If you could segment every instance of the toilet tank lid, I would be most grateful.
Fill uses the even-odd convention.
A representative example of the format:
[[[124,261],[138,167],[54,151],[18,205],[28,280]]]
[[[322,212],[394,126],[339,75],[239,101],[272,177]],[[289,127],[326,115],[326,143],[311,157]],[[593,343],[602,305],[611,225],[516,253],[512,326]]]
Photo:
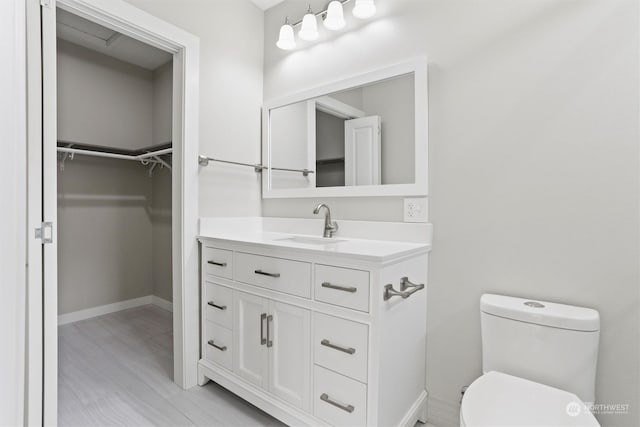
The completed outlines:
[[[488,314],[529,323],[570,330],[594,332],[600,330],[599,312],[593,309],[549,302],[492,294],[484,294],[481,298],[481,311]]]

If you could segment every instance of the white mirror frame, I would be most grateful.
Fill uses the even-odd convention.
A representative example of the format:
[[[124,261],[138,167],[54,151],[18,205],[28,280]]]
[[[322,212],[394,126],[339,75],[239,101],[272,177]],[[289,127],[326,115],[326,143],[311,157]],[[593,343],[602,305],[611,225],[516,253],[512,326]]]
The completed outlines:
[[[396,196],[428,196],[428,73],[427,58],[423,57],[387,67],[378,70],[331,83],[265,103],[263,107],[263,113],[262,163],[265,167],[262,178],[263,192],[264,199],[290,198],[347,197]],[[307,101],[337,92],[347,90],[405,74],[414,74],[415,126],[415,182],[410,184],[396,184],[336,187],[272,189],[272,175],[268,169],[271,165],[270,110],[300,102]],[[315,163],[315,151],[307,157]],[[305,167],[315,171],[315,164],[310,164]]]

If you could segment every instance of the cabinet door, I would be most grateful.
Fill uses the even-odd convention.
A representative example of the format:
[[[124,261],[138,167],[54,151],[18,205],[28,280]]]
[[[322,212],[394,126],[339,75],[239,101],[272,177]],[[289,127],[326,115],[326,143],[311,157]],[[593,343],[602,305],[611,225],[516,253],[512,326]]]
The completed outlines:
[[[310,409],[311,342],[310,311],[283,303],[271,301],[269,305],[270,323],[270,334],[269,339],[272,345],[269,349],[269,391],[274,395],[305,411]]]
[[[267,375],[268,363],[266,342],[267,314],[268,305],[266,300],[257,296],[240,292],[234,290],[234,338],[233,369],[235,373],[248,381],[264,388],[267,386]]]

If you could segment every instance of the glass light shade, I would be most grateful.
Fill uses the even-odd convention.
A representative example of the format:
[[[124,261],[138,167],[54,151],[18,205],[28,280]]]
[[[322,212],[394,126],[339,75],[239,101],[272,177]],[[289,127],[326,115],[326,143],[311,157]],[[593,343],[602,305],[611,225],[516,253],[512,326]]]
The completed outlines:
[[[324,22],[324,26],[328,29],[334,31],[344,28],[345,24],[342,2],[335,0],[328,5],[327,13]]]
[[[366,19],[372,17],[376,12],[376,8],[374,0],[356,0],[355,5],[353,9],[353,14],[356,18],[361,19]]]
[[[279,38],[276,44],[278,48],[285,50],[290,50],[295,48],[296,46],[293,27],[289,24],[285,24],[280,28]]]
[[[319,35],[318,32],[317,21],[316,16],[312,13],[307,13],[303,18],[301,28],[299,32],[299,37],[303,40],[308,41],[312,41],[317,39]]]

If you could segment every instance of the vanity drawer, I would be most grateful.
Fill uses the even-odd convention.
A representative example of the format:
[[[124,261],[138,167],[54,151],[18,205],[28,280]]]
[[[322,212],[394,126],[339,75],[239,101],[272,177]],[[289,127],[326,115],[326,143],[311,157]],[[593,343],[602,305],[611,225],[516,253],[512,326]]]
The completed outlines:
[[[315,363],[332,370],[362,382],[367,382],[368,355],[368,325],[358,323],[328,315],[316,313],[314,325],[314,359]]]
[[[228,329],[232,329],[233,321],[233,291],[229,288],[211,283],[205,281],[205,289],[204,296],[206,315],[206,319]]]
[[[229,250],[218,249],[213,247],[204,247],[203,250],[202,260],[203,266],[203,272],[206,274],[218,276],[230,279],[232,278],[232,270],[233,252]]]
[[[369,272],[365,271],[324,265],[317,264],[315,267],[315,299],[327,303],[366,312],[369,312]]]
[[[316,365],[314,368],[314,393],[313,397],[314,405],[314,415],[333,426],[366,426],[367,403],[367,386],[359,382],[323,368]]]
[[[205,329],[205,348],[203,352],[206,360],[216,363],[232,371],[232,344],[233,342],[231,330],[222,327],[211,322],[207,321]]]
[[[234,260],[235,268],[235,277],[237,281],[243,282],[285,293],[307,298],[311,298],[311,267],[310,263],[252,254],[236,252]]]

